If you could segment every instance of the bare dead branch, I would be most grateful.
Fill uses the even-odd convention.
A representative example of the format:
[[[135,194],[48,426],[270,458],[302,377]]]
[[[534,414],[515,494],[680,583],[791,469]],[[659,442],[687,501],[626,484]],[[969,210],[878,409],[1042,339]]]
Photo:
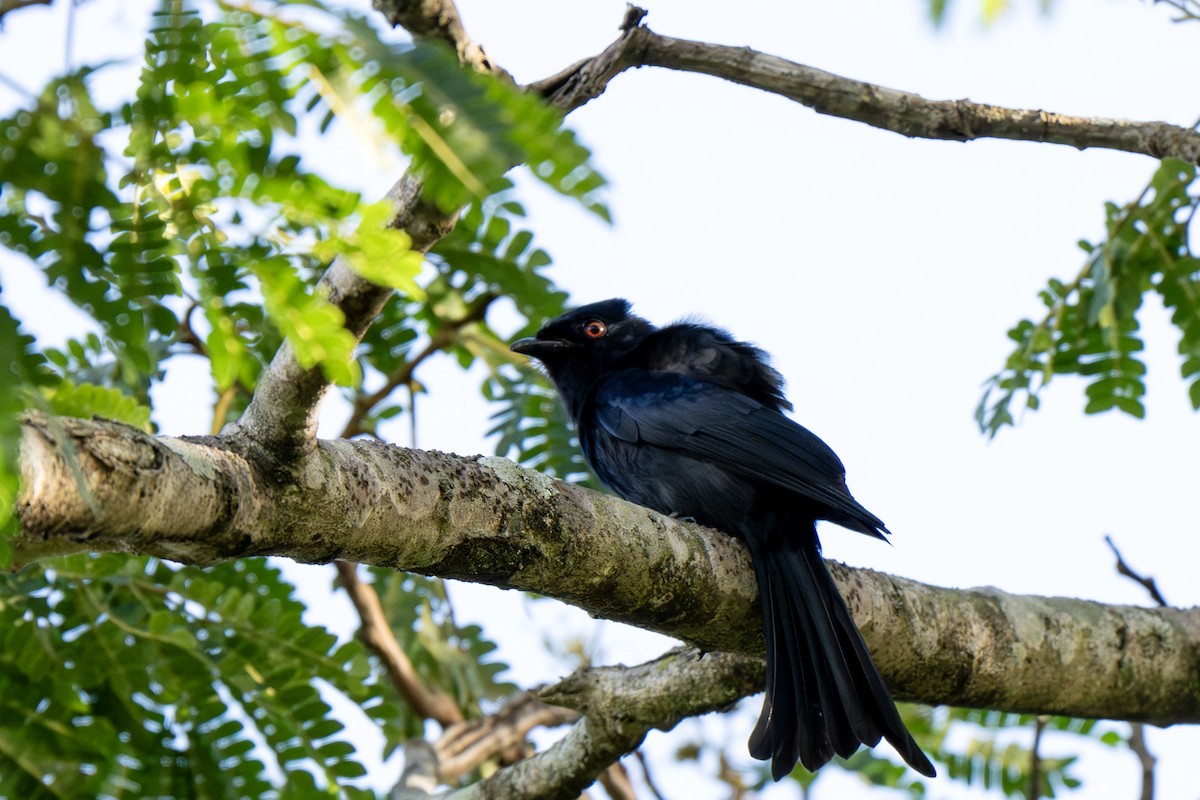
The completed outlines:
[[[963,141],[992,138],[1063,144],[1083,149],[1096,147],[1141,154],[1157,158],[1173,157],[1200,165],[1200,131],[1162,122],[1142,122],[1120,119],[1080,117],[1042,110],[1015,109],[963,100],[929,100],[916,94],[848,78],[747,48],[705,43],[662,36],[643,26],[630,29],[600,55],[528,86],[564,109],[574,108],[601,94],[611,79],[630,67],[653,66],[705,74],[787,97],[819,113],[853,120],[911,137]]]
[[[1154,579],[1150,577],[1143,576],[1131,569],[1116,546],[1111,536],[1106,535],[1105,540],[1117,559],[1116,568],[1119,574],[1130,578],[1146,589],[1155,603],[1164,608],[1169,605],[1159,590]]]
[[[461,722],[449,727],[435,746],[438,757],[438,774],[441,782],[451,784],[489,760],[515,761],[527,755],[523,747],[527,734],[536,727],[554,727],[575,722],[580,718],[578,712],[548,704],[532,693],[523,692],[516,695],[498,712],[490,716]],[[515,749],[519,757],[503,758]]]

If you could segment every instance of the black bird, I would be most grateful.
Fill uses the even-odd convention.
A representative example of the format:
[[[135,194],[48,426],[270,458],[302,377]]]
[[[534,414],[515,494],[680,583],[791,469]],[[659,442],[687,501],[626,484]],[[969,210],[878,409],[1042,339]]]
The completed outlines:
[[[765,698],[761,715],[748,743],[752,757],[771,760],[774,779],[790,774],[797,761],[814,771],[836,755],[849,758],[863,742],[872,747],[885,737],[913,769],[932,778],[936,771],[908,732],[821,557],[815,522],[823,519],[884,540],[887,528],[848,493],[843,465],[827,444],[783,414],[792,407],[783,393],[783,380],[760,349],[735,339],[723,330],[690,321],[659,328],[631,313],[628,301],[614,299],[583,306],[548,322],[533,337],[517,340],[510,349],[542,361],[576,426],[585,457],[601,481],[621,497],[664,513],[688,517],[741,538],[750,551],[760,592],[767,650]]]

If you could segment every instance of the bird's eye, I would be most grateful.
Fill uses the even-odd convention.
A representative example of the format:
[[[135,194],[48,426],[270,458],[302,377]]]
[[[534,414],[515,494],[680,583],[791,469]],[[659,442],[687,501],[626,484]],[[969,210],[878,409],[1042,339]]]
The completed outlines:
[[[607,332],[607,327],[604,322],[597,320],[591,320],[584,324],[583,329],[584,334],[589,338],[595,339],[604,336]]]

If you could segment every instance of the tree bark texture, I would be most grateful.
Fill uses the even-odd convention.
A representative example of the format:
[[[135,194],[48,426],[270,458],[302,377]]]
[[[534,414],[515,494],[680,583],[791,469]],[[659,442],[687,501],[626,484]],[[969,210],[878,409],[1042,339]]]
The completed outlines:
[[[594,615],[656,630],[708,650],[761,655],[763,647],[753,572],[744,548],[727,535],[663,516],[603,494],[559,482],[499,458],[459,456],[362,441],[317,441],[314,456],[290,477],[263,471],[237,449],[237,437],[154,437],[119,423],[30,416],[25,421],[21,461],[23,489],[18,508],[22,529],[13,546],[21,563],[72,552],[121,551],[148,554],[199,566],[237,557],[275,555],[318,564],[340,558],[379,566],[536,592],[580,606]],[[1148,721],[1159,725],[1200,721],[1200,611],[1114,606],[1074,599],[1016,596],[993,589],[957,590],[933,587],[877,572],[832,564],[834,574],[887,682],[899,699],[1035,713]]]

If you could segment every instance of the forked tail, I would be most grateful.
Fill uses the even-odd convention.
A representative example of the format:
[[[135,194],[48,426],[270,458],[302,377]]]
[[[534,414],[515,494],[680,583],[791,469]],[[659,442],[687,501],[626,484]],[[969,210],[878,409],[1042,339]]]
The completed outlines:
[[[933,778],[935,769],[907,731],[838,590],[821,557],[814,530],[782,542],[749,542],[760,590],[767,649],[766,690],[762,712],[748,743],[751,755],[760,760],[772,759],[772,776],[777,780],[791,772],[797,761],[812,772],[835,756],[850,757],[862,743],[873,747],[884,737],[914,770]]]

